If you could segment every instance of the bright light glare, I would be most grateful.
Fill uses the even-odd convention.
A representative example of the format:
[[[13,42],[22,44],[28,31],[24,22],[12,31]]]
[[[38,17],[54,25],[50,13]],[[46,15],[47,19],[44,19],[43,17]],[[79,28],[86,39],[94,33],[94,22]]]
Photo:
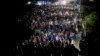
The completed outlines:
[[[89,0],[89,2],[93,2],[95,0]]]
[[[75,0],[58,0],[57,3],[56,1],[54,5],[65,5],[69,3],[71,1],[77,1]]]
[[[67,1],[66,3],[66,0],[58,0],[58,1],[53,4],[56,5],[66,5]]]
[[[29,5],[32,3],[29,1],[26,3]]]
[[[44,3],[42,2],[37,2],[37,5],[42,5]]]
[[[66,1],[65,0],[61,2],[61,5],[66,5]]]

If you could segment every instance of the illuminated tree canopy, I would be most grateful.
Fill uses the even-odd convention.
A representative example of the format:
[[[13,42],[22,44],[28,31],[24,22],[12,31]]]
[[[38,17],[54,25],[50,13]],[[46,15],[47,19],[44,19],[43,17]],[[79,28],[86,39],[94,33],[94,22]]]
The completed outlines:
[[[97,17],[96,14],[96,12],[91,12],[89,15],[85,16],[85,18],[82,23],[83,23],[87,32],[91,29],[95,22]]]

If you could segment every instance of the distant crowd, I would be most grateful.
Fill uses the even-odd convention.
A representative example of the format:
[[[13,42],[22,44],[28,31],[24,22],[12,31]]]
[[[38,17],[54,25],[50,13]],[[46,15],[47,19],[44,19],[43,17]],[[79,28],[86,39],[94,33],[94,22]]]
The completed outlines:
[[[70,7],[63,6],[61,7],[55,6],[42,6],[38,7],[37,11],[34,12],[30,18],[31,22],[30,30],[31,28],[33,32],[32,37],[31,35],[29,39],[24,41],[21,46],[17,46],[17,51],[20,53],[19,56],[43,56],[41,55],[46,56],[62,56],[66,55],[69,56],[67,55],[72,56],[78,56],[78,52],[80,52],[74,47],[73,43],[74,45],[73,40],[75,40],[76,39],[80,41],[83,35],[83,30],[81,21],[79,12],[77,11],[78,10],[73,8],[72,10]]]

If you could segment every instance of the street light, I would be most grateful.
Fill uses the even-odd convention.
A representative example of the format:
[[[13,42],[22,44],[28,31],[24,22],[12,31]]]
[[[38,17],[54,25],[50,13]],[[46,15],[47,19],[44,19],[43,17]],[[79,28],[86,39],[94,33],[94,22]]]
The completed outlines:
[[[89,2],[94,2],[94,0],[89,0]]]
[[[39,5],[43,5],[43,1],[39,1],[35,4]]]
[[[60,3],[63,5],[66,5],[66,2],[68,1],[64,0]]]
[[[30,5],[31,3],[31,1],[28,1],[27,4]]]

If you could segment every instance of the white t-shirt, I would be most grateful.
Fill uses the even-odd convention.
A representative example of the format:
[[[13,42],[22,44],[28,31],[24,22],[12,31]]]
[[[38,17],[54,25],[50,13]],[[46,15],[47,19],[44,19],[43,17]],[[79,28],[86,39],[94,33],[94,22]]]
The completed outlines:
[[[71,44],[74,44],[74,40],[71,40]]]
[[[49,25],[53,25],[53,21],[49,21]]]
[[[74,20],[74,23],[76,23],[77,19],[76,21],[76,17]]]
[[[47,33],[45,33],[45,37],[47,37]]]
[[[69,12],[67,11],[66,10],[65,15],[69,15]]]
[[[67,21],[67,23],[69,26],[71,22],[69,21]]]
[[[32,20],[32,23],[36,22],[34,21],[36,20]]]
[[[57,42],[59,39],[57,35],[56,38]]]
[[[78,29],[77,26],[75,30],[78,32]]]

